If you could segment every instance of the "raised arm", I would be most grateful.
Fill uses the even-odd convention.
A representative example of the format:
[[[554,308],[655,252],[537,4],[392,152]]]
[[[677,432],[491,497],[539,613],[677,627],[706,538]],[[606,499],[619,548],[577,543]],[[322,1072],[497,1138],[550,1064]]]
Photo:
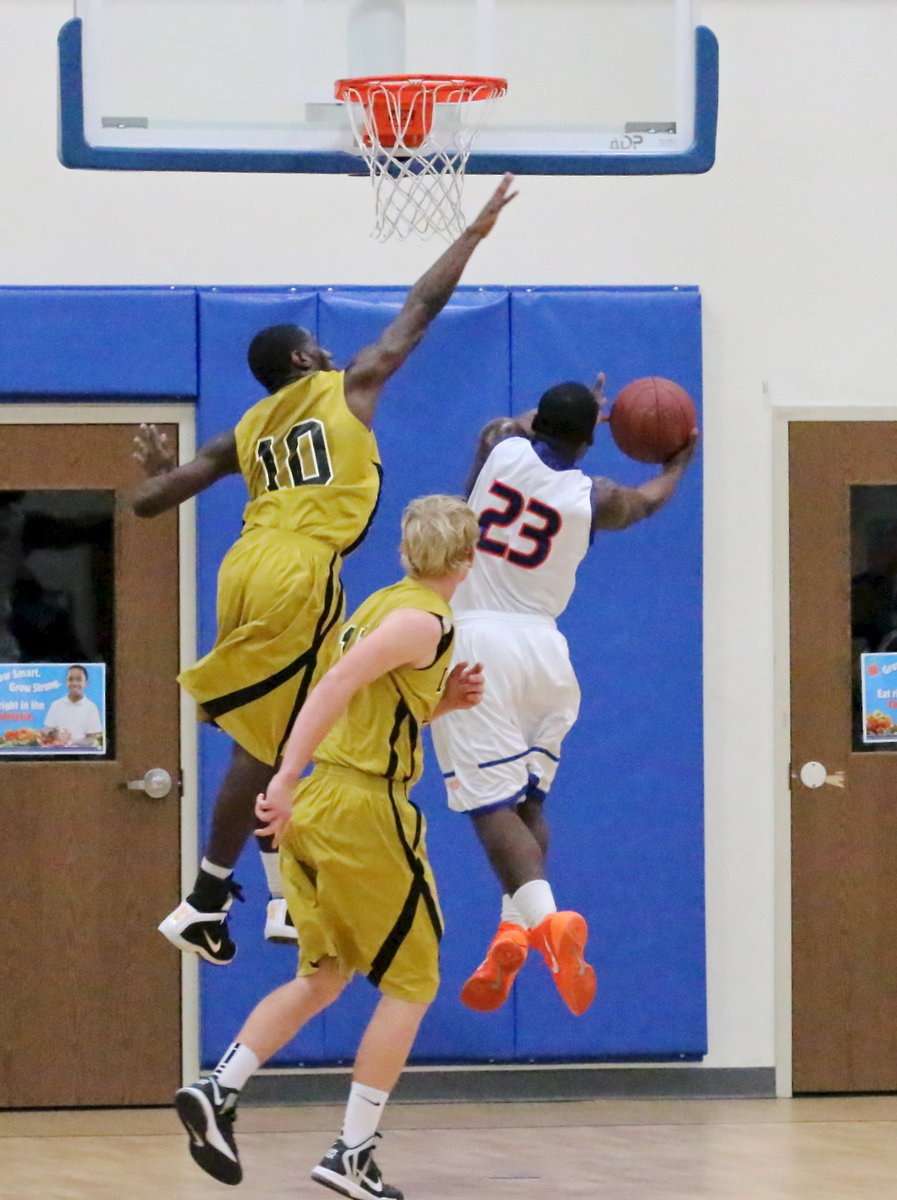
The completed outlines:
[[[153,424],[141,424],[140,432],[134,439],[135,447],[134,456],[141,464],[148,478],[137,486],[131,500],[133,510],[139,517],[152,517],[175,506],[197,494],[225,475],[236,473],[240,470],[234,431],[230,430],[215,436],[201,447],[192,461],[179,465],[164,433],[160,433]]]
[[[377,342],[360,351],[345,371],[345,394],[349,408],[367,427],[371,424],[382,387],[420,341],[429,325],[450,298],[476,246],[493,228],[500,212],[516,193],[509,192],[514,178],[508,173],[479,215],[410,290],[401,310]]]
[[[532,409],[517,417],[501,417],[493,419],[482,429],[465,486],[465,497],[469,498],[481,470],[490,453],[498,443],[511,437],[532,437],[531,423],[536,410]]]
[[[692,458],[697,444],[698,434],[695,429],[682,450],[664,464],[662,471],[652,479],[634,488],[618,484],[608,478],[594,477],[592,486],[593,530],[620,530],[652,515],[666,503],[675,491],[683,474]]]
[[[326,673],[311,691],[290,732],[280,767],[270,782],[264,797],[258,797],[255,814],[268,825],[256,831],[259,836],[279,835],[289,819],[296,785],[312,758],[314,751],[342,714],[357,691],[394,669],[403,666],[423,667],[432,662],[442,635],[442,624],[437,616],[419,609],[396,609],[371,634],[356,641],[346,654]]]

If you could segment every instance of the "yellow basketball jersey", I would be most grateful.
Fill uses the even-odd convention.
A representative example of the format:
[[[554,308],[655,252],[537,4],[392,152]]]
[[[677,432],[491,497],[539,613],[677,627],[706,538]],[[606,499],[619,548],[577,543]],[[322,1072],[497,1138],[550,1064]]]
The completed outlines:
[[[355,548],[367,531],[378,501],[382,474],[375,436],[349,410],[344,395],[344,372],[320,371],[291,383],[248,409],[234,429],[240,466],[250,497],[244,512],[244,527],[262,526],[300,532],[321,541],[343,555]]]
[[[450,606],[442,597],[413,579],[407,578],[398,583],[376,592],[363,603],[344,626],[342,637],[343,653],[360,638],[370,633],[393,611],[403,608],[414,608],[433,613],[441,620],[443,631],[433,662],[425,668],[402,667],[388,673],[357,692],[344,713],[319,747],[314,757],[317,762],[349,766],[366,773],[414,784],[423,770],[422,726],[429,721],[442,693],[448,672],[454,635]]]

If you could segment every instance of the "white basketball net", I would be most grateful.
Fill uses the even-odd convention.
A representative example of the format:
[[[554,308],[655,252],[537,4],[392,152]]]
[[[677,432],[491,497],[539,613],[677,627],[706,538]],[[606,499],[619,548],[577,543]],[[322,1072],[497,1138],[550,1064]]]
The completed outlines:
[[[473,142],[485,122],[496,99],[506,91],[505,81],[491,79],[395,78],[379,80],[341,80],[337,85],[337,97],[345,101],[356,143],[369,168],[375,196],[376,223],[371,236],[382,241],[394,235],[401,239],[414,232],[424,239],[436,233],[451,241],[462,232],[465,224],[461,203],[465,168]]]

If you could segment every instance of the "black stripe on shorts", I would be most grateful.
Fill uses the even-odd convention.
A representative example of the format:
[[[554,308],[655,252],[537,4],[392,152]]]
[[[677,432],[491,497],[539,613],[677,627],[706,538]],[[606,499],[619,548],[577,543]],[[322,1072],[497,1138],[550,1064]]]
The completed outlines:
[[[309,664],[309,658],[314,664],[323,636],[321,630],[332,603],[334,588],[334,566],[336,559],[335,554],[330,562],[328,579],[322,611],[312,643],[296,659],[266,678],[222,696],[204,702],[201,706],[208,716],[213,720],[266,696],[286,682]]]
[[[435,899],[425,875],[423,863],[416,855],[406,839],[393,789],[393,781],[388,781],[388,792],[398,835],[407,861],[412,873],[412,881],[398,918],[374,958],[367,977],[374,986],[378,986],[391,965],[413,925],[419,901],[423,898],[437,941],[441,940],[443,929]],[[418,811],[418,831],[420,828],[420,815]]]

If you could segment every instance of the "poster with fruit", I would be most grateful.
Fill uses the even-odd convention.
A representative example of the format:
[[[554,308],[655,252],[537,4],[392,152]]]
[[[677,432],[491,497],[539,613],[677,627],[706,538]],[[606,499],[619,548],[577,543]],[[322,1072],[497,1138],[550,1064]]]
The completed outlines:
[[[897,742],[897,652],[862,653],[860,665],[862,693],[863,742],[868,743]]]
[[[51,755],[102,756],[106,749],[106,666],[101,663],[0,663],[0,756]]]

